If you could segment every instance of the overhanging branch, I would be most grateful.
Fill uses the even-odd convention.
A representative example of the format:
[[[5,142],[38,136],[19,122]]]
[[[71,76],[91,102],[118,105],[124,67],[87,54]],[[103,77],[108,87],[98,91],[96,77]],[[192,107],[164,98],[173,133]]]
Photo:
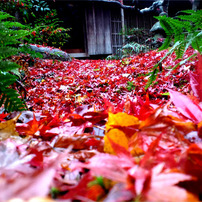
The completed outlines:
[[[121,8],[126,9],[130,9],[134,10],[137,8],[134,6],[125,5],[118,1],[114,0],[102,0],[102,2],[110,3],[114,3],[120,6]]]

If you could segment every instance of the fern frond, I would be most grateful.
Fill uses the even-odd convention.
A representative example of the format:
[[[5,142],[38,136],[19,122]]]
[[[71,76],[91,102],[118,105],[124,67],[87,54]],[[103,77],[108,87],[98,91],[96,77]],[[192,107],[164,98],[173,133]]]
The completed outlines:
[[[29,34],[29,32],[28,31],[14,30],[7,30],[3,28],[3,30],[5,31],[0,31],[0,39],[1,41],[0,46],[4,46],[11,45],[19,44],[22,43],[18,40],[20,39],[24,37],[24,36]],[[1,28],[2,30],[2,27],[0,27]]]
[[[1,60],[0,63],[0,70],[4,72],[13,71],[13,70],[21,68],[22,67],[14,62],[10,61],[5,61]]]
[[[0,89],[6,87],[10,86],[12,84],[16,81],[17,77],[16,76],[11,74],[8,72],[1,72],[0,75]]]
[[[196,12],[193,10],[185,10],[181,11],[181,12],[189,14],[192,14]]]
[[[172,40],[173,37],[174,39],[174,43],[180,42],[180,46],[177,47],[176,52],[177,58],[181,58],[187,48],[188,48],[187,45],[192,45],[192,47],[200,52],[201,52],[201,49],[199,44],[201,44],[201,38],[200,40],[201,34],[199,37],[195,37],[201,32],[202,26],[202,14],[201,10],[196,11],[190,10],[186,11],[181,11],[188,14],[189,15],[181,15],[179,16],[175,19],[169,17],[163,16],[161,16],[155,17],[159,20],[162,27],[164,29],[167,36],[165,41],[163,45],[161,46],[159,50],[167,49],[169,46]]]
[[[13,36],[9,36],[9,33],[6,33],[6,35],[2,35],[0,32],[0,41],[1,39],[0,47],[3,47],[11,45],[13,45],[11,46],[15,45],[22,43],[14,38],[11,37]],[[3,38],[4,41],[2,41]]]
[[[29,31],[27,30],[15,30],[13,31],[12,32],[11,37],[16,40],[18,40],[24,37],[29,34]]]
[[[196,57],[198,55],[195,53],[189,57],[185,59],[184,59],[177,64],[171,69],[174,70],[179,66],[184,64],[192,58]],[[166,76],[167,76],[170,74],[168,73]]]
[[[22,111],[26,109],[26,106],[19,97],[20,96],[14,89],[4,88],[6,89],[1,89],[0,107],[2,107],[3,106],[6,112],[18,111]]]
[[[165,32],[167,36],[171,36],[173,33],[172,28],[169,23],[168,21],[169,17],[163,16],[157,16],[159,17],[154,17],[159,20],[161,25]]]
[[[149,85],[151,85],[156,75],[156,69],[158,65],[159,64],[167,57],[175,51],[176,55],[176,59],[181,58],[182,58],[184,54],[190,45],[201,54],[202,54],[202,10],[198,10],[196,11],[192,10],[189,10],[185,11],[180,11],[189,15],[180,15],[175,19],[168,17],[164,16],[160,16],[156,17],[159,21],[167,36],[163,44],[159,49],[159,51],[163,50],[168,48],[174,38],[174,44],[172,47],[162,59],[154,66],[154,70],[151,75],[148,83],[146,86],[147,89]],[[189,57],[188,58],[183,60],[174,67],[173,69],[177,68],[177,67],[185,62],[195,56],[195,54],[194,54]]]
[[[7,47],[9,46],[5,47],[0,47],[0,60],[4,59],[13,55],[17,54],[19,52],[18,49],[11,47]]]
[[[172,40],[173,39],[169,36],[167,36],[164,41],[164,42],[161,46],[161,48],[160,46],[158,50],[161,51],[168,48]]]
[[[176,55],[176,59],[182,58],[184,54],[185,50],[186,43],[185,42],[181,42],[181,43],[178,48],[177,47],[175,51]]]
[[[13,28],[14,27],[19,28],[26,29],[26,26],[21,24],[22,23],[16,22],[5,21],[5,22],[2,23],[6,26],[5,27],[9,28]]]
[[[159,71],[157,67],[159,66],[157,64],[156,66],[155,64],[154,69],[150,74],[149,80],[146,85],[145,88],[146,91],[151,84],[152,86],[152,83],[156,80],[157,76],[157,75]]]
[[[202,51],[202,31],[198,33],[193,39],[192,41],[191,39],[191,44],[194,49],[198,50],[201,55]]]
[[[8,18],[14,18],[14,17],[7,13],[0,11],[0,21],[4,20]]]
[[[25,104],[16,90],[12,88],[12,84],[16,83],[17,78],[18,77],[10,73],[16,71],[19,67],[18,65],[10,61],[6,60],[5,59],[9,57],[18,53],[19,51],[17,47],[20,42],[20,38],[21,39],[27,35],[30,32],[26,30],[12,29],[17,27],[19,28],[23,28],[24,26],[19,23],[9,22],[11,21],[4,21],[8,18],[13,18],[13,17],[6,13],[2,12],[0,12],[0,107],[3,107],[5,111],[9,112],[14,111],[20,111],[25,109]]]
[[[164,59],[168,57],[169,55],[173,54],[174,51],[178,48],[179,48],[180,44],[181,45],[179,41],[176,43],[175,43],[173,47],[172,46],[170,50],[169,48],[169,50],[165,55],[165,56],[161,58],[161,60],[156,64],[158,67],[159,63],[162,63]],[[155,67],[155,66],[154,65],[154,67]]]
[[[178,18],[183,20],[192,22],[196,25],[201,25],[202,21],[202,10],[192,11],[194,10],[188,10],[186,11],[182,11],[183,13],[192,14],[190,15],[179,15]]]

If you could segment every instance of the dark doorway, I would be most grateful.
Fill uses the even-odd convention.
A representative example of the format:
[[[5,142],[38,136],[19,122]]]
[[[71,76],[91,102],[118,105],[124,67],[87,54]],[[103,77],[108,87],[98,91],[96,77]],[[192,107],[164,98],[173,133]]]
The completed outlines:
[[[70,37],[70,38],[67,44],[64,48],[67,52],[72,53],[84,53],[85,51],[85,41],[84,43],[85,33],[85,10],[82,5],[80,2],[80,4],[63,2],[59,1],[57,4],[57,8],[60,19],[63,21],[63,26],[67,28],[71,28],[70,33],[69,31]]]

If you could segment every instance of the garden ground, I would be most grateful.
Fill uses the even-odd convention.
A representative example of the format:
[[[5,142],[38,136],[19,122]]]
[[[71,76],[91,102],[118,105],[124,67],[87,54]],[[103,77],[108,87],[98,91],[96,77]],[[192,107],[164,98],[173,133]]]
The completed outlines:
[[[1,164],[0,188],[4,194],[0,196],[0,201],[7,201],[15,198],[19,198],[26,201],[37,197],[44,201],[75,199],[82,201],[137,201],[198,201],[201,197],[202,189],[201,185],[202,155],[201,137],[202,133],[202,110],[196,96],[197,87],[191,78],[197,66],[197,60],[193,59],[173,69],[179,61],[172,55],[166,59],[158,68],[158,73],[155,81],[146,91],[145,87],[150,78],[153,66],[163,57],[166,51],[151,51],[146,53],[119,60],[73,60],[69,62],[62,62],[54,60],[38,60],[33,67],[28,68],[30,74],[27,78],[28,107],[34,111],[34,115],[29,112],[24,112],[20,119],[21,123],[15,123],[18,117],[7,121],[3,120],[6,115],[1,115],[2,123],[0,148]],[[188,57],[193,54],[193,50],[189,48],[184,57]]]

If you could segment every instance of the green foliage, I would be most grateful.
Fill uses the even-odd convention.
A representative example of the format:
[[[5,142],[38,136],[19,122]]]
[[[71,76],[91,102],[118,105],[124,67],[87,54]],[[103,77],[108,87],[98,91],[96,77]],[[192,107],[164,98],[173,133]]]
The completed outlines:
[[[27,40],[30,44],[31,43],[48,46],[52,46],[58,48],[60,48],[64,46],[68,41],[68,40],[70,37],[68,33],[70,29],[67,28],[67,29],[61,27],[57,28],[57,25],[52,23],[53,24],[47,25],[47,24],[43,26],[42,24],[39,28],[40,29],[36,29],[36,31],[33,31]]]
[[[128,81],[127,84],[127,86],[126,87],[129,92],[135,89],[135,86],[133,82]]]
[[[149,51],[149,47],[145,45],[140,44],[133,42],[125,44],[122,48],[119,49],[117,54],[115,55],[111,55],[106,58],[108,60],[120,59],[121,58],[130,57],[130,56],[142,53]]]
[[[168,17],[164,16],[160,16],[156,17],[160,22],[161,25],[165,31],[166,35],[167,35],[163,44],[159,49],[159,51],[166,49],[169,49],[167,54],[154,66],[154,70],[151,74],[149,81],[145,88],[147,89],[155,80],[155,79],[157,72],[157,67],[161,64],[163,60],[169,56],[171,54],[175,52],[176,56],[176,59],[183,58],[183,56],[187,49],[191,46],[201,54],[202,54],[202,10],[196,10],[198,11],[190,10],[185,10],[187,11],[182,11],[180,12],[187,14],[185,15],[180,15],[175,18]],[[195,53],[191,56],[183,60],[174,67],[174,69],[178,66],[184,63],[188,60],[197,55]],[[175,44],[170,49],[170,45],[173,43]]]
[[[141,44],[145,44],[146,40],[152,36],[150,32],[148,31],[150,30],[146,30],[142,28],[132,28],[128,29],[125,29],[125,33],[120,33],[125,35],[126,43],[132,43],[130,42]]]
[[[118,50],[116,54],[108,56],[106,59],[109,60],[119,59],[132,56],[132,55],[136,55],[140,53],[144,53],[150,50],[149,44],[152,42],[148,43],[148,38],[152,37],[151,36],[151,32],[150,34],[149,31],[141,28],[131,28],[127,29],[126,26],[123,32],[123,29],[120,33],[120,35],[124,35],[125,39],[125,45],[124,45],[119,49]]]
[[[175,48],[176,58],[182,58],[182,57],[187,49],[190,45],[201,53],[202,51],[202,10],[195,11],[191,10],[187,10],[189,11],[183,11],[181,12],[188,14],[186,15],[180,15],[176,17],[176,19],[164,16],[160,16],[156,17],[160,22],[161,25],[165,31],[166,35],[167,35],[165,40],[163,44],[159,49],[159,51],[169,48],[171,42],[173,41],[175,45],[177,42],[178,44]]]
[[[61,21],[57,18],[57,14],[56,10],[52,10],[48,12],[47,12],[45,16],[46,17],[42,16],[36,19],[35,24],[35,29],[29,37],[28,40],[31,43],[39,44],[41,45],[52,46],[58,48],[60,48],[64,46],[68,41],[68,40],[70,37],[68,33],[70,30],[69,28],[65,28],[61,27],[60,26]]]
[[[6,19],[10,19],[14,18],[10,15],[6,13],[2,12],[0,12],[0,107],[2,107],[3,106],[5,111],[9,112],[17,110],[19,111],[25,109],[25,106],[24,101],[20,100],[20,96],[16,90],[12,89],[12,85],[16,82],[17,78],[18,77],[12,73],[16,73],[19,67],[17,64],[10,61],[7,58],[19,52],[18,46],[20,42],[20,39],[25,36],[29,33],[27,30],[19,29],[25,27],[19,23],[15,22],[5,21]]]
[[[50,8],[47,2],[43,0],[27,0],[23,2],[27,2],[27,4],[31,5],[34,10],[38,12],[39,11],[43,11],[41,12],[46,11],[50,11]]]
[[[4,0],[0,0],[0,10],[1,10],[10,14],[11,15],[16,16],[17,20],[23,23],[24,24],[28,24],[34,22],[34,18],[35,19],[39,16],[44,14],[45,12],[50,11],[50,10],[49,6],[47,2],[43,0]]]
[[[150,85],[152,85],[155,80],[156,80],[158,72],[159,72],[158,68],[155,66],[153,69],[153,70],[150,74],[149,80],[145,87],[146,90]]]
[[[97,178],[96,176],[96,179],[88,183],[88,187],[90,187],[94,185],[98,185],[97,184],[101,186],[102,187],[104,187],[104,181],[102,176],[98,176]]]
[[[60,193],[60,190],[57,188],[56,187],[52,187],[50,193],[52,198],[55,199],[57,198]]]
[[[121,50],[122,54],[122,57],[127,57],[132,55],[141,53],[149,51],[149,49],[146,45],[142,45],[137,43],[131,42],[133,43],[129,43],[123,46]]]
[[[67,43],[69,38],[70,38],[69,33],[70,28],[64,28],[60,26],[62,22],[58,19],[57,15],[57,11],[55,9],[51,9],[50,5],[51,4],[46,1],[42,0],[26,0],[12,1],[6,0],[4,1],[0,0],[0,10],[6,11],[8,13],[12,15],[16,16],[16,20],[21,22],[24,24],[26,24],[28,29],[32,30],[32,34],[26,39],[26,42],[49,46],[53,46],[57,48],[61,48],[62,47]]]
[[[116,60],[120,59],[120,56],[117,54],[112,54],[114,55],[110,55],[106,57],[106,60]]]

